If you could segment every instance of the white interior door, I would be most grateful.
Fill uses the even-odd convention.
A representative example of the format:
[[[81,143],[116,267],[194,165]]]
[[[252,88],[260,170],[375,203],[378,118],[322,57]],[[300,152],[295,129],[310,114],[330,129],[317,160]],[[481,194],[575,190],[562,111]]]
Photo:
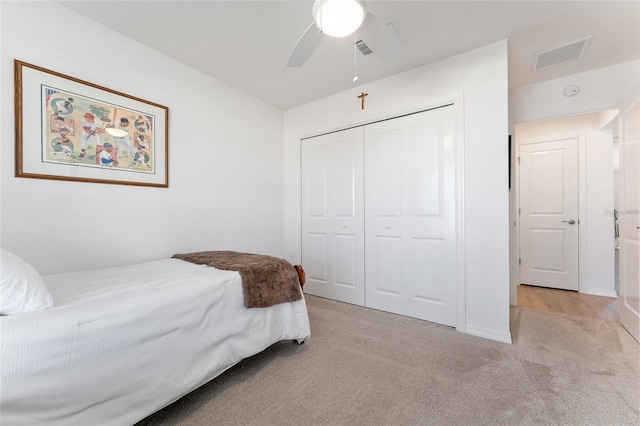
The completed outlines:
[[[365,126],[365,234],[366,306],[448,325],[456,326],[456,258],[456,157],[454,108],[451,106]]]
[[[301,141],[302,171],[302,261],[306,274],[305,292],[315,295],[364,306],[364,245],[363,202],[363,128],[359,127],[312,138]]]
[[[620,203],[619,229],[620,259],[620,320],[623,326],[639,341],[640,317],[640,171],[640,109],[637,101],[633,106],[621,112],[619,130],[620,159],[619,163]]]
[[[578,263],[579,244],[578,191],[578,138],[567,139],[520,145],[520,282],[524,284],[578,291],[579,276]]]

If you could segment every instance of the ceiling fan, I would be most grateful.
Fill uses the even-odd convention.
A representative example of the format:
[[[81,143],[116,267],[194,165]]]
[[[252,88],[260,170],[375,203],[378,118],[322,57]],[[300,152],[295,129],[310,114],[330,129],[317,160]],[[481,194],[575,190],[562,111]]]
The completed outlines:
[[[315,0],[312,11],[314,21],[300,37],[290,53],[287,63],[287,67],[300,67],[306,62],[316,49],[326,34],[332,37],[344,37],[356,32],[356,45],[363,55],[375,53],[387,61],[392,62],[399,60],[402,55],[402,44],[392,25],[386,24],[379,18],[366,10],[363,0]]]

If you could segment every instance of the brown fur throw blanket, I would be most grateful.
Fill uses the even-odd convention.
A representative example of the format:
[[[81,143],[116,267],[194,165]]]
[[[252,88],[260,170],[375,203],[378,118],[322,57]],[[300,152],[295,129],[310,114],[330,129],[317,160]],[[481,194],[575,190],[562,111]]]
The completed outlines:
[[[205,264],[221,270],[239,271],[242,281],[245,305],[247,308],[272,306],[281,303],[297,301],[303,299],[297,271],[291,264],[283,259],[264,255],[226,251],[205,251],[185,254],[176,254],[172,257],[197,264]]]

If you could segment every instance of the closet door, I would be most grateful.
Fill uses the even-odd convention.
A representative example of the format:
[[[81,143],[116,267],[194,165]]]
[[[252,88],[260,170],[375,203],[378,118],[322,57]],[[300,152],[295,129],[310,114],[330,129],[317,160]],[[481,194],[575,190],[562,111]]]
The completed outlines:
[[[452,326],[456,326],[456,271],[457,265],[456,238],[456,167],[454,109],[450,106],[365,126],[365,226],[366,306]]]
[[[360,305],[364,305],[364,236],[363,213],[363,129],[360,127],[303,140],[301,144],[302,166],[302,263],[305,269],[307,281],[305,288],[306,293]]]

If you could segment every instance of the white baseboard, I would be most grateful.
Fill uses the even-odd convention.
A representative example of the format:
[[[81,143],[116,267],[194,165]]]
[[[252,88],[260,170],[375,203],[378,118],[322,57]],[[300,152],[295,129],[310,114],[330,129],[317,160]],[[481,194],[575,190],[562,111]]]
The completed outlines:
[[[512,342],[511,336],[510,332],[504,332],[496,330],[479,327],[467,324],[466,327],[466,333],[472,335],[493,340],[505,343],[511,344]]]
[[[591,295],[608,297],[613,298],[618,298],[618,296],[615,291],[615,290],[592,289],[588,289],[588,290],[581,293]]]

